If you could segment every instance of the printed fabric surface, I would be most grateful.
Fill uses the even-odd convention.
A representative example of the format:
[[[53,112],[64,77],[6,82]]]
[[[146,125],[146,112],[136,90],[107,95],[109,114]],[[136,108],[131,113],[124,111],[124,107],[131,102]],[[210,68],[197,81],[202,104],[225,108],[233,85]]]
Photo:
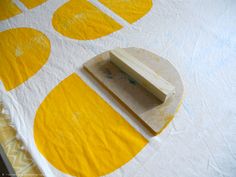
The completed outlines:
[[[67,177],[71,176],[86,177],[108,176],[113,177],[169,177],[176,176],[187,177],[191,176],[212,177],[234,177],[236,173],[236,45],[236,1],[230,0],[205,1],[169,0],[0,0],[0,100],[3,104],[10,119],[11,124],[16,130],[17,134],[43,175],[49,177]],[[124,109],[113,97],[93,80],[83,68],[83,64],[96,55],[118,47],[124,48],[131,47],[143,48],[169,60],[176,67],[182,78],[185,90],[182,105],[172,121],[161,134],[154,136],[131,114]]]

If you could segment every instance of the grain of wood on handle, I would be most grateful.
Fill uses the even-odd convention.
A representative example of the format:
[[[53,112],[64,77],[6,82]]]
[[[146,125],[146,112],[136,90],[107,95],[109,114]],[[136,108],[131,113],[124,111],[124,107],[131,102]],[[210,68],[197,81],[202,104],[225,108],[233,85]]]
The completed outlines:
[[[134,79],[141,85],[147,89],[147,90],[153,94],[160,100],[164,102],[171,96],[175,93],[175,87],[170,83],[163,78],[152,70],[140,62],[136,58],[120,48],[118,48],[111,51],[110,54],[111,61],[123,71],[129,75]]]

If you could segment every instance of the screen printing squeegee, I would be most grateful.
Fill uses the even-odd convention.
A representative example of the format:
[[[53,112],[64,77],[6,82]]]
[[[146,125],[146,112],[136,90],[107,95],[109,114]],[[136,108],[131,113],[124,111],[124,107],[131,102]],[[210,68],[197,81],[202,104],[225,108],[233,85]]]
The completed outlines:
[[[137,48],[126,48],[124,49],[118,48],[113,50],[105,52],[93,58],[84,64],[85,69],[104,86],[130,110],[136,115],[156,134],[160,133],[172,119],[181,101],[183,93],[183,85],[179,74],[172,64],[168,61],[146,50]]]

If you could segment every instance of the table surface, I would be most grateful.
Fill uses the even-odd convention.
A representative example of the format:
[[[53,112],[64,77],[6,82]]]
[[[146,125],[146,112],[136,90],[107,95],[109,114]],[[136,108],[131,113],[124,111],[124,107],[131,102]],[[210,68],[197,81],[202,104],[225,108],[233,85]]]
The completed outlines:
[[[3,111],[3,107],[1,103],[0,106],[0,170],[1,174],[11,174],[19,176],[26,176],[32,174],[41,175],[41,173],[33,162],[31,157],[28,152],[23,149],[22,148],[23,146],[22,142],[17,139],[16,136],[15,130],[10,126],[9,122],[8,117],[6,114],[2,113]]]
[[[11,164],[8,159],[1,145],[0,146],[0,173],[2,176],[6,176],[11,174],[15,175],[15,172],[12,166],[11,165]]]

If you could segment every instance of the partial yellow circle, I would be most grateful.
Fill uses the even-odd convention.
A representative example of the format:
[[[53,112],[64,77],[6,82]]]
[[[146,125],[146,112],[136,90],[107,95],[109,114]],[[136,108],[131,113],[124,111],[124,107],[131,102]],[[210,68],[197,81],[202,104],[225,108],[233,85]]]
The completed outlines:
[[[48,0],[19,0],[29,9],[31,9],[40,5],[47,1]]]
[[[132,23],[143,17],[144,15],[148,13],[152,6],[152,0],[99,0],[100,2],[109,8],[114,12],[123,18],[130,23]]]
[[[56,11],[53,15],[52,23],[54,28],[61,34],[70,38],[81,40],[89,40],[98,38],[109,34],[122,28],[121,27],[121,26],[110,17],[98,9],[96,7],[86,0],[70,0],[70,1],[66,3],[62,6],[56,10]]]
[[[99,38],[110,34],[122,28],[120,24],[110,17],[110,14],[106,14],[93,5],[87,0],[71,0],[66,3],[56,10],[53,16],[52,23],[55,30],[65,36],[73,39],[82,40],[91,40]],[[131,23],[135,22],[146,14],[151,9],[152,5],[152,0],[99,0],[99,1],[126,20]]]
[[[53,89],[41,104],[36,113],[34,124],[34,136],[35,142],[39,150],[46,159],[55,167],[65,173],[73,176],[88,177],[95,177],[107,174],[122,166],[131,159],[147,144],[147,140],[139,133],[95,92],[82,81],[76,74],[72,74]]]
[[[0,0],[0,20],[5,20],[16,15],[20,14],[21,12],[21,11],[12,0]]]
[[[0,20],[5,20],[9,18],[13,17],[21,13],[22,13],[21,9],[15,4],[13,0],[0,0]],[[29,9],[31,9],[38,6],[47,1],[48,0],[19,0]]]
[[[37,72],[46,62],[49,56],[50,52],[50,42],[48,38],[41,32],[31,28],[16,28],[0,32],[0,79],[4,85],[6,90],[10,90],[13,89],[21,84]]]

